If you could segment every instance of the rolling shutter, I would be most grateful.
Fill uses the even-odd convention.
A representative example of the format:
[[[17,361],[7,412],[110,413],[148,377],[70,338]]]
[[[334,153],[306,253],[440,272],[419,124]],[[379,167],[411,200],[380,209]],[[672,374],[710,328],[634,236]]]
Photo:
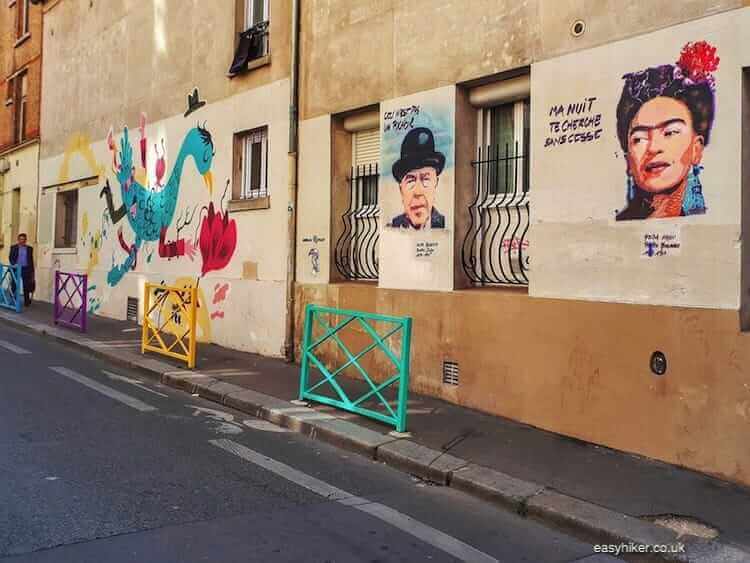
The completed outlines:
[[[379,163],[380,155],[380,139],[379,128],[357,131],[353,135],[353,163],[355,167],[366,165],[375,165]]]

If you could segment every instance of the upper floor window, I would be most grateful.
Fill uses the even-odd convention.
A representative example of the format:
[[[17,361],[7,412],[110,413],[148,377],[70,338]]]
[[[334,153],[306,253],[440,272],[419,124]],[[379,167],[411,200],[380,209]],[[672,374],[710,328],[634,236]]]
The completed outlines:
[[[23,71],[8,80],[8,98],[5,105],[13,105],[13,138],[15,144],[20,143],[26,140],[27,101],[28,85],[28,76],[27,71]]]
[[[19,39],[29,34],[29,0],[16,0],[16,38]]]
[[[245,29],[247,30],[258,24],[268,21],[269,0],[243,0],[245,7]]]
[[[238,34],[235,55],[228,74],[232,76],[239,74],[251,68],[251,62],[266,58],[269,53],[269,0],[237,0],[237,30]]]

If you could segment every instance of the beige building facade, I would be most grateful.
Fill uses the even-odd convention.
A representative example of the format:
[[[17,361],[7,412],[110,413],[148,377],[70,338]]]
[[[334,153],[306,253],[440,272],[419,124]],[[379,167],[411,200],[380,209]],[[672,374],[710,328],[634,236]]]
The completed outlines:
[[[492,0],[299,2],[299,66],[295,65],[294,0],[224,0],[212,2],[58,0],[44,4],[44,45],[38,209],[37,293],[50,300],[56,269],[89,274],[89,311],[117,318],[140,317],[145,282],[199,287],[199,340],[272,356],[288,354],[291,337],[299,348],[305,306],[311,303],[413,318],[411,389],[544,429],[750,484],[750,454],[744,444],[750,422],[748,325],[750,246],[741,244],[750,216],[747,200],[750,90],[742,39],[750,28],[750,10],[740,1],[628,3],[537,0],[516,5]],[[362,349],[367,335],[355,332],[345,337],[353,350]],[[299,79],[298,146],[294,106],[297,67]],[[371,358],[367,366],[384,378],[387,365]]]
[[[500,2],[354,2],[338,3],[310,0],[301,7],[301,102],[297,262],[297,324],[301,325],[305,303],[413,317],[412,389],[569,436],[689,467],[749,485],[750,461],[744,438],[750,426],[749,349],[744,319],[747,301],[746,184],[748,58],[741,42],[750,27],[750,10],[740,2],[658,2],[646,8],[637,3],[529,2],[513,7]],[[365,334],[349,336],[353,351],[364,347]],[[387,362],[370,364],[385,373]]]
[[[291,1],[224,0],[216,2],[128,1],[87,2],[62,0],[45,4],[42,127],[44,131],[40,157],[37,294],[51,301],[55,270],[89,274],[88,312],[119,318],[142,316],[144,283],[149,282],[198,287],[198,340],[273,356],[284,355],[287,278],[289,185],[288,144],[289,124]]]

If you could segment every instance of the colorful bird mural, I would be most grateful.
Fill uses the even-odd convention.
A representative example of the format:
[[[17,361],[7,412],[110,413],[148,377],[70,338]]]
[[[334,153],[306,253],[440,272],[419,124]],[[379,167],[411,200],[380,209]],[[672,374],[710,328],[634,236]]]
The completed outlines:
[[[144,242],[158,241],[162,235],[163,230],[171,225],[175,213],[184,166],[188,158],[192,158],[199,173],[203,176],[207,189],[212,193],[213,183],[211,168],[215,152],[212,137],[208,130],[200,126],[189,130],[183,141],[171,173],[163,189],[158,191],[152,190],[135,180],[135,167],[133,163],[133,150],[129,141],[128,127],[124,128],[120,143],[119,162],[115,171],[120,188],[122,203],[119,207],[115,207],[111,188],[108,180],[100,193],[100,197],[106,197],[107,208],[113,224],[117,224],[126,216],[131,227],[135,234],[135,240],[129,245],[125,242],[121,228],[118,236],[121,245],[129,256],[120,264],[113,264],[107,276],[108,285],[116,286],[128,272],[136,266],[138,252]]]

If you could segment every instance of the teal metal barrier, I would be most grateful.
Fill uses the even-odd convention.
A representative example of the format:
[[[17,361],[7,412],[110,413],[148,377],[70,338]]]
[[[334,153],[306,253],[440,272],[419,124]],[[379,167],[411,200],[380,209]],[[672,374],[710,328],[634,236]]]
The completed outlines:
[[[22,311],[23,301],[23,282],[20,265],[11,265],[0,263],[0,308],[10,309],[19,313]]]
[[[410,366],[411,318],[380,315],[308,304],[306,308],[302,350],[299,400],[309,400],[329,405],[395,426],[398,432],[406,432],[407,406]],[[365,355],[376,349],[382,351],[393,366],[395,373],[377,385],[359,362]],[[356,354],[352,353],[339,336],[341,330],[353,323],[357,323],[372,342]],[[346,362],[331,372],[315,354],[316,350],[326,342],[334,342],[347,358]],[[350,397],[337,379],[351,365],[366,383],[368,390],[357,397]],[[383,391],[398,386],[395,408],[383,395]],[[390,337],[401,334],[399,353],[395,353],[386,342]],[[323,379],[310,386],[310,372],[311,364],[323,375]],[[334,391],[335,399],[315,392],[326,384]],[[377,322],[389,327],[382,336],[377,331],[369,322]],[[365,407],[364,402],[377,398],[377,404],[384,412]],[[323,329],[324,335],[313,340],[315,324]],[[330,319],[339,319],[335,323]]]

